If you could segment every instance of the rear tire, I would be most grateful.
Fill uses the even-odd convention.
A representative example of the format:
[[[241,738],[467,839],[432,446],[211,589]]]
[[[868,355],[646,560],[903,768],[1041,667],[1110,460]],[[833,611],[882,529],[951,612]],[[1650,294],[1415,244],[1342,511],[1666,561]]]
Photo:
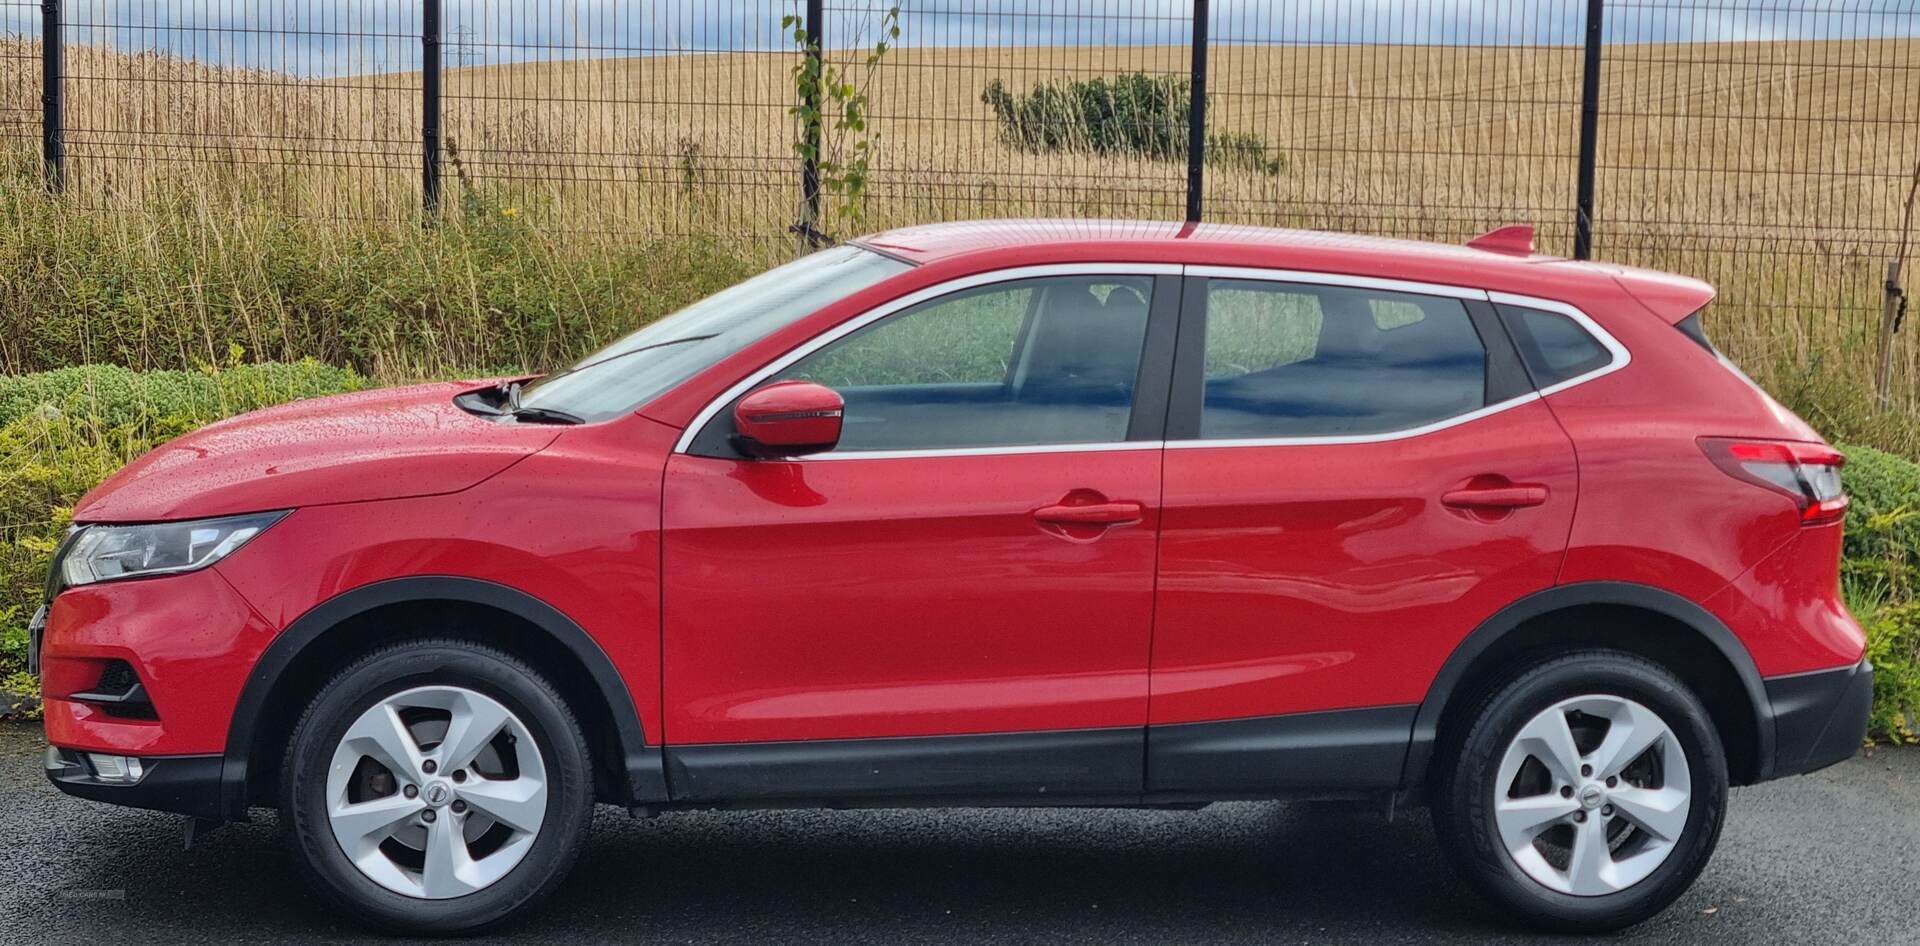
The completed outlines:
[[[1439,772],[1432,812],[1444,851],[1474,888],[1527,923],[1558,932],[1586,934],[1614,931],[1641,922],[1671,905],[1701,873],[1717,843],[1729,794],[1725,753],[1704,704],[1675,676],[1659,665],[1627,653],[1599,650],[1566,654],[1529,667],[1474,707],[1452,757]]]
[[[352,913],[377,926],[400,933],[440,935],[468,932],[500,921],[555,889],[571,866],[591,817],[592,789],[586,740],[564,700],[531,666],[497,649],[459,640],[421,640],[381,647],[338,673],[322,688],[295,728],[282,768],[282,812],[295,848],[322,888]]]

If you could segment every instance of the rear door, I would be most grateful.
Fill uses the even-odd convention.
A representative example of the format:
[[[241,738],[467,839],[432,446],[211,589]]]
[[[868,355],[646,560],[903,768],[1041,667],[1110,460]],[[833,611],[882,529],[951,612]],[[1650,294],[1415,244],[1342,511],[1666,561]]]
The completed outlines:
[[[1511,601],[1554,583],[1565,549],[1578,486],[1572,445],[1527,380],[1484,292],[1345,277],[1189,269],[1169,429],[1152,678],[1149,784],[1153,790],[1231,792],[1291,787],[1390,788],[1399,777],[1416,707],[1448,654],[1476,626]]]
[[[846,402],[843,440],[835,451],[798,461],[750,460],[729,448],[730,408],[719,413],[667,467],[664,514],[664,695],[670,778],[677,799],[1139,794],[1141,785],[1160,484],[1160,447],[1179,285],[1173,267],[1053,268],[1047,275],[986,277],[897,310],[876,312],[762,372],[734,395],[777,380],[803,377],[839,390]]]

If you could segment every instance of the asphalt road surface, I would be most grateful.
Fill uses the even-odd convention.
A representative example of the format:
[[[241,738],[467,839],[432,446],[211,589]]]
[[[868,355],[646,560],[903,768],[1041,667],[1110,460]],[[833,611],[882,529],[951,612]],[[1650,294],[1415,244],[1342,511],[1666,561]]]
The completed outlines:
[[[1236,803],[1193,812],[988,810],[673,814],[645,822],[602,807],[583,855],[560,895],[489,939],[533,943],[992,943],[1565,944],[1579,939],[1536,936],[1508,927],[1448,873],[1423,814],[1386,821],[1378,811],[1330,805]],[[179,818],[67,799],[47,785],[39,769],[40,732],[32,726],[0,725],[0,943],[385,942],[333,912],[305,883],[271,820],[223,829],[183,852]],[[1606,943],[1920,944],[1920,750],[1883,750],[1814,775],[1736,791],[1719,852],[1696,886],[1666,914]]]

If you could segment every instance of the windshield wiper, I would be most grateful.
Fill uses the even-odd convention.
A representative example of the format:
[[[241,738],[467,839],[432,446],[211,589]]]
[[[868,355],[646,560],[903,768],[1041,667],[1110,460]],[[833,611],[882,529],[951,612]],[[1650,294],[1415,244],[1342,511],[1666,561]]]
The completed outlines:
[[[549,408],[523,406],[520,402],[522,383],[517,381],[503,383],[500,389],[505,396],[505,410],[499,411],[499,415],[511,417],[517,421],[540,423],[552,423],[572,425],[585,424],[585,419],[571,413]]]
[[[507,415],[520,422],[551,423],[573,425],[585,424],[585,420],[579,416],[565,412],[547,408],[523,407],[514,410]]]

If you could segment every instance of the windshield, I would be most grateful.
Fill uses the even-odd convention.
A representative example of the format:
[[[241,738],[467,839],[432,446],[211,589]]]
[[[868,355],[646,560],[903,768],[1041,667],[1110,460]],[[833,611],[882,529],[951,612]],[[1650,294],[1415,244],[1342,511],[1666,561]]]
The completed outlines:
[[[588,421],[606,420],[631,411],[697,373],[779,329],[836,301],[909,269],[910,265],[855,246],[843,244],[808,256],[733,286],[630,334],[586,358],[568,370],[527,385],[519,394],[519,407],[564,413]]]

